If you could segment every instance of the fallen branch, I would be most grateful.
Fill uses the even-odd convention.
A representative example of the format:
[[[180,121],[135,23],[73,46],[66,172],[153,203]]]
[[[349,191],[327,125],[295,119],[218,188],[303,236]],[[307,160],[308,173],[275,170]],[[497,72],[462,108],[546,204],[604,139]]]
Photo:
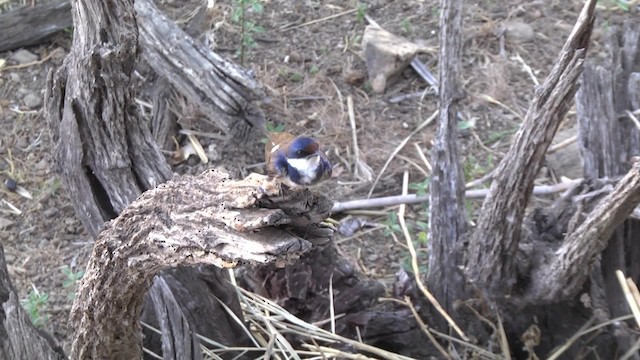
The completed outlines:
[[[403,195],[366,199],[354,200],[334,203],[331,213],[335,213],[358,209],[372,208],[394,206],[404,204],[417,204],[429,202],[429,195],[418,196],[417,194],[411,194],[407,195]],[[543,185],[534,187],[533,194],[539,196],[551,195],[565,191],[574,187],[582,183],[583,179],[576,179],[570,181],[552,185]],[[465,199],[481,199],[486,197],[489,193],[489,189],[478,189],[474,190],[467,190],[465,193]]]

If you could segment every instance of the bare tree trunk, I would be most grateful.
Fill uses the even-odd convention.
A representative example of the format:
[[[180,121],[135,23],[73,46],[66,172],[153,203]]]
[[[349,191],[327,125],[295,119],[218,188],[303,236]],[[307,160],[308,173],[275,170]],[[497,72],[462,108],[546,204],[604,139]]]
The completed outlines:
[[[432,158],[433,170],[430,187],[430,206],[429,269],[428,282],[433,293],[446,310],[451,311],[454,301],[464,298],[464,288],[465,282],[460,269],[462,262],[461,246],[466,230],[466,222],[464,202],[464,176],[462,170],[457,141],[457,103],[462,97],[459,81],[460,56],[462,43],[462,22],[463,0],[442,0],[441,5],[440,34],[439,71],[439,121],[436,141],[432,149]]]

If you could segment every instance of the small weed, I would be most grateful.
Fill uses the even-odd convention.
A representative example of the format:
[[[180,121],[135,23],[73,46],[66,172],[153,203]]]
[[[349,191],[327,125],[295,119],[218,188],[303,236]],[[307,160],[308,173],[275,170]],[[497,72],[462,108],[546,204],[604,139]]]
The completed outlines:
[[[266,130],[269,132],[274,132],[278,133],[283,132],[285,127],[284,124],[276,124],[271,122],[267,122],[266,125]]]
[[[425,178],[422,182],[412,183],[409,184],[409,189],[416,191],[416,195],[419,196],[423,196],[427,194],[428,192],[429,187],[430,183],[430,178]]]
[[[364,91],[369,94],[373,91],[371,83],[368,79],[367,81],[364,82],[362,86]]]
[[[398,221],[397,213],[395,212],[390,212],[387,214],[387,218],[384,223],[386,226],[383,232],[385,236],[389,235],[393,232],[398,232],[398,233],[402,231]]]
[[[80,270],[79,271],[75,271],[68,266],[65,266],[62,270],[66,277],[62,284],[63,288],[70,290],[67,295],[68,299],[73,299],[75,296],[76,286],[78,281],[81,280],[84,275],[84,271]]]
[[[501,131],[496,131],[492,132],[489,134],[489,138],[485,141],[485,145],[490,145],[496,142],[501,140],[506,137],[515,133],[518,129],[519,128],[512,128],[514,129],[509,129]]]
[[[34,287],[27,297],[27,298],[22,300],[21,302],[26,311],[27,311],[34,326],[38,328],[42,328],[48,319],[47,315],[42,313],[44,309],[48,303],[49,298],[48,294],[41,293]]]
[[[402,29],[405,33],[411,33],[412,31],[412,27],[411,23],[408,19],[404,18],[400,23],[400,25]]]
[[[310,69],[309,72],[311,75],[315,75],[319,73],[319,69],[317,65],[313,65]]]
[[[484,161],[481,161],[472,155],[469,155],[466,159],[463,165],[463,170],[466,181],[471,181],[483,177],[495,168],[494,162],[494,158],[493,154],[488,154]]]
[[[302,74],[301,74],[297,72],[291,71],[287,73],[287,78],[292,82],[298,82],[302,81],[303,77]]]
[[[270,133],[278,133],[283,132],[285,128],[284,124],[277,124],[270,122],[266,122],[265,127],[266,131]],[[261,143],[266,144],[268,140],[266,136],[260,140]]]
[[[356,20],[359,24],[363,24],[364,22],[367,8],[367,4],[363,3],[359,3],[357,6],[356,13]]]
[[[258,33],[264,33],[264,28],[255,24],[252,20],[248,19],[247,12],[251,11],[256,14],[261,14],[263,11],[263,6],[260,0],[234,0],[234,5],[231,17],[231,21],[240,25],[241,27],[241,39],[240,46],[238,50],[241,65],[244,65],[247,49],[253,48],[257,46],[256,42],[253,36]]]

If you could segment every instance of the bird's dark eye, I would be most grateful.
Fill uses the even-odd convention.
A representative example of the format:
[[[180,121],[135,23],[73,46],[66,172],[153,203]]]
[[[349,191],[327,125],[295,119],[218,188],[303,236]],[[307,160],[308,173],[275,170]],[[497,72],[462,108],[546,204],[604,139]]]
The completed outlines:
[[[298,150],[297,152],[296,150],[296,155],[298,156],[302,156],[304,155],[302,150]]]

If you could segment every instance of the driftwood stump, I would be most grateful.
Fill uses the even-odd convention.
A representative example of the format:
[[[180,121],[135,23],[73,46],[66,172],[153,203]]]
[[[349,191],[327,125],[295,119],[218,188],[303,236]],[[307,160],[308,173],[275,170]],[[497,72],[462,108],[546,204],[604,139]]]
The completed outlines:
[[[212,264],[222,268],[234,267],[243,262],[258,263],[273,262],[282,267],[296,259],[311,247],[311,243],[298,236],[308,236],[311,242],[327,242],[334,231],[313,225],[328,216],[331,203],[328,199],[309,192],[283,193],[278,183],[261,175],[254,174],[243,180],[234,181],[226,174],[212,170],[197,177],[187,176],[170,181],[146,192],[105,227],[98,238],[74,303],[70,321],[75,332],[71,358],[128,359],[139,358],[142,353],[142,334],[139,322],[145,292],[151,285],[154,276],[169,267]],[[286,225],[286,231],[275,226]],[[156,281],[156,286],[164,286]]]

